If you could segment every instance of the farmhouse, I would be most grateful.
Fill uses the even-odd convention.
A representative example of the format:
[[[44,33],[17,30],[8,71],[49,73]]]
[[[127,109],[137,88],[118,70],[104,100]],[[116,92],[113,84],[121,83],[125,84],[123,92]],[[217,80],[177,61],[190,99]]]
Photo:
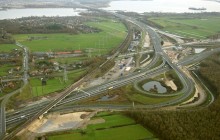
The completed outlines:
[[[59,58],[71,57],[75,57],[80,56],[83,54],[81,50],[73,50],[75,51],[61,52],[56,52],[54,53],[54,57]]]

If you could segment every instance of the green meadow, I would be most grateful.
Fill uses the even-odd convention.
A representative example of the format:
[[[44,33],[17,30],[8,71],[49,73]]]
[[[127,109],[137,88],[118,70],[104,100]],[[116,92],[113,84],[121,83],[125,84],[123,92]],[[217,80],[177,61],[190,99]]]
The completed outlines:
[[[15,66],[8,64],[4,64],[6,65],[0,65],[0,76],[3,76],[8,75],[8,71],[13,68],[15,67]]]
[[[85,57],[68,57],[66,58],[55,58],[51,60],[58,62],[59,63],[65,64],[66,63],[71,63],[83,61],[89,58]]]
[[[26,46],[32,51],[34,52],[39,51],[61,51],[78,50],[82,50],[87,51],[92,48],[92,53],[96,54],[100,53],[101,54],[105,54],[111,50],[112,49],[118,46],[124,39],[126,35],[126,30],[125,25],[119,22],[114,22],[110,20],[106,20],[108,21],[96,22],[90,22],[86,23],[87,25],[101,29],[102,31],[98,33],[94,33],[82,34],[74,35],[62,33],[52,34],[24,34],[14,35],[14,38],[19,42]],[[27,39],[32,36],[37,37],[47,37],[38,40],[34,40],[30,41]]]
[[[105,120],[105,122],[104,123],[96,124],[92,124],[88,126],[85,130],[77,130],[66,133],[55,135],[51,135],[47,136],[48,140],[59,140],[63,139],[74,140],[129,140],[146,139],[153,140],[157,139],[152,133],[145,128],[139,124],[136,124],[134,120],[123,115],[119,114],[106,114],[106,116],[95,117],[94,119],[101,118]]]
[[[0,52],[9,52],[14,49],[19,49],[19,47],[18,47],[14,44],[0,44]]]
[[[68,81],[65,83],[63,79],[63,77],[56,77],[47,79],[47,84],[44,86],[41,85],[41,79],[39,78],[31,78],[30,81],[31,92],[33,96],[33,97],[46,95],[53,92],[61,90],[68,86],[74,82],[76,82],[77,79],[85,73],[85,70],[83,69],[79,69],[81,70],[77,70],[69,72],[68,73]]]
[[[142,94],[135,94],[129,95],[128,93],[127,97],[129,100],[142,104],[156,104],[161,103],[172,100],[176,98],[178,98],[178,96],[170,97],[152,97]]]
[[[183,36],[183,37],[187,37],[199,39],[204,39],[212,35],[214,35],[220,32],[220,17],[215,16],[193,17],[189,18],[178,16],[176,17],[167,16],[163,17],[159,17],[154,18],[154,17],[148,19],[151,21],[161,26],[162,26],[162,30],[168,32]]]

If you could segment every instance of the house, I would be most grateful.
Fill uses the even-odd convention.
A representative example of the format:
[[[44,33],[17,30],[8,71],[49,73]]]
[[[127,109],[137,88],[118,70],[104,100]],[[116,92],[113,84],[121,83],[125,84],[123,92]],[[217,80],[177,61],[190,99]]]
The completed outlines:
[[[74,53],[77,54],[81,54],[83,52],[80,50],[74,50]]]

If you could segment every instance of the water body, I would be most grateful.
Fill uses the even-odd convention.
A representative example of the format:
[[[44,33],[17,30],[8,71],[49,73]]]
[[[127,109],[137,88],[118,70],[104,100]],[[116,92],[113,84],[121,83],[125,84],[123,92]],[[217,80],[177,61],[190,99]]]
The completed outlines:
[[[86,11],[86,9],[82,9],[76,8],[78,9],[68,8],[31,8],[27,9],[13,9],[1,10],[0,13],[0,19],[12,19],[25,17],[36,16],[46,16],[50,17],[57,16],[79,16],[79,13],[85,11]]]
[[[201,12],[201,10],[190,10],[189,7],[202,8],[206,8],[205,12],[220,12],[220,3],[215,1],[195,0],[152,0],[144,1],[113,1],[108,5],[111,5],[107,8],[102,8],[104,9],[112,11],[122,10],[123,11],[135,12],[139,13],[150,12],[169,12],[178,13],[191,12],[189,13]]]
[[[167,89],[161,85],[161,83],[156,81],[152,81],[147,83],[142,86],[145,91],[150,91],[150,90],[155,88],[156,87],[157,92],[160,93],[166,93],[167,91]]]

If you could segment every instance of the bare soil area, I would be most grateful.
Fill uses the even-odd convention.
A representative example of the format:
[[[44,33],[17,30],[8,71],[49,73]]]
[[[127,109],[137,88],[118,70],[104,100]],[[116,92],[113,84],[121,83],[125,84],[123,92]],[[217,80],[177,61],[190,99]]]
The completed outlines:
[[[165,80],[165,84],[170,87],[171,87],[172,90],[177,91],[177,87],[173,81],[174,80]]]
[[[163,46],[166,47],[174,45],[170,42],[164,41],[164,42]]]
[[[91,120],[89,119],[97,113],[97,111],[94,112],[82,112],[70,113],[66,114],[52,113],[35,121],[25,129],[21,131],[18,135],[19,139],[24,140],[34,140],[36,136],[39,136],[45,133],[56,131],[60,131],[64,130],[82,128],[86,128],[87,125],[90,124],[102,123],[106,121],[102,119],[97,119]]]

